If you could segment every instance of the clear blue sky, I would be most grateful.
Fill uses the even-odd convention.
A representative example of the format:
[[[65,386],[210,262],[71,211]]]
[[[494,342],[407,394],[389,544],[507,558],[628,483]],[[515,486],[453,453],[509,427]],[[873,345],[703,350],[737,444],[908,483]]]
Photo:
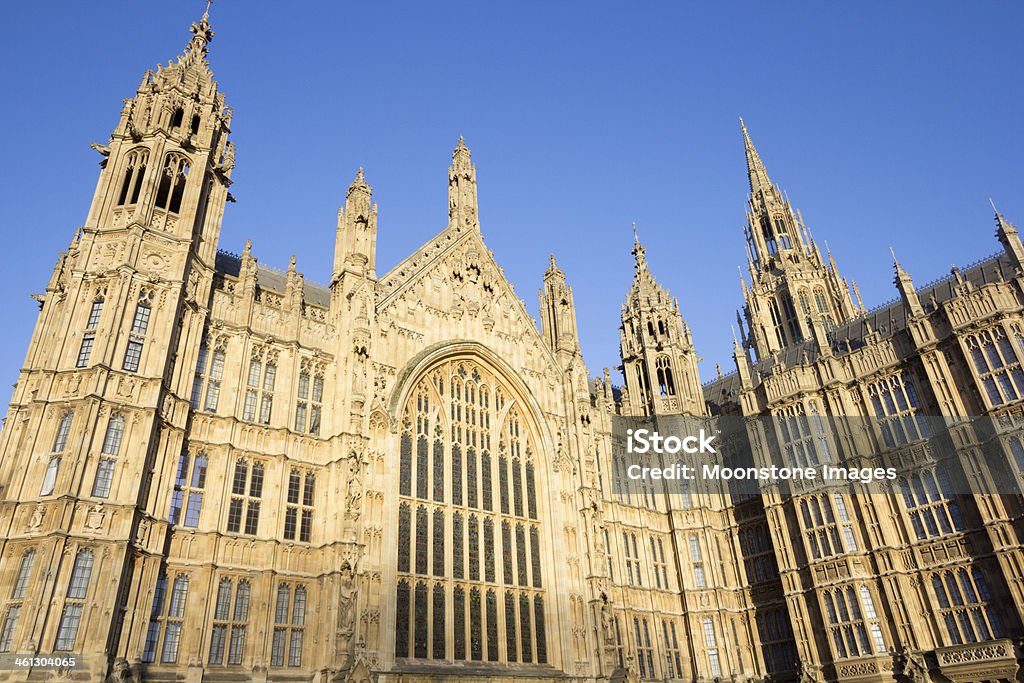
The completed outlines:
[[[533,313],[548,253],[554,252],[573,285],[585,357],[592,372],[618,364],[618,314],[631,280],[631,221],[637,221],[657,278],[675,294],[693,331],[705,380],[713,376],[716,361],[731,370],[730,326],[741,299],[736,267],[744,261],[742,230],[747,185],[738,116],[743,115],[773,180],[786,189],[820,243],[828,240],[843,274],[857,279],[868,307],[895,296],[888,245],[920,284],[996,250],[989,195],[1013,222],[1024,225],[1021,32],[1024,6],[1021,2],[838,3],[590,2],[288,2],[216,0],[210,61],[232,108],[238,153],[233,192],[239,201],[227,209],[220,247],[237,252],[249,237],[261,262],[283,268],[293,252],[308,279],[324,283],[329,275],[337,208],[358,166],[364,166],[379,205],[378,271],[383,273],[445,225],[447,170],[457,135],[464,134],[477,164],[483,237]],[[7,151],[0,205],[6,264],[0,271],[6,333],[0,347],[0,396],[6,404],[37,316],[29,293],[43,291],[58,253],[85,219],[99,168],[90,141],[105,142],[144,71],[179,54],[203,2],[41,1],[5,4],[1,120]]]

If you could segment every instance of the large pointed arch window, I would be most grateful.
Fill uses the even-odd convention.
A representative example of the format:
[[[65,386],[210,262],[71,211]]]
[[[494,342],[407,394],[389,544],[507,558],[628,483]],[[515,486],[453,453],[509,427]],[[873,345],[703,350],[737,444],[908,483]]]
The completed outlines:
[[[524,410],[495,374],[470,360],[450,361],[426,374],[411,392],[402,416],[399,444],[398,570],[395,657],[425,660],[545,664],[547,656],[535,450],[537,442]]]

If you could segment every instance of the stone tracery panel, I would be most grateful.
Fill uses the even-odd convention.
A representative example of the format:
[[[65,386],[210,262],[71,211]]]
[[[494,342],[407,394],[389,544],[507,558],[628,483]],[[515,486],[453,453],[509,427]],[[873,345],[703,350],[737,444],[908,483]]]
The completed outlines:
[[[399,451],[398,569],[395,656],[400,659],[537,664],[548,663],[540,539],[541,535],[535,460],[538,438],[526,411],[500,376],[474,360],[457,359],[444,362],[423,374],[410,393],[400,418]]]

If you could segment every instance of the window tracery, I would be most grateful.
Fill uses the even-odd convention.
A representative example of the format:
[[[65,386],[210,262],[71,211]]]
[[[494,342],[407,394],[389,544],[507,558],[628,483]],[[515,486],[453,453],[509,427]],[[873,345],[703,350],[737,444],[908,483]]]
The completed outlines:
[[[495,374],[469,360],[449,361],[424,376],[411,393],[402,418],[399,439],[398,571],[395,655],[400,658],[528,663],[545,663],[547,657],[535,457],[535,441],[517,401],[510,399]],[[450,572],[445,571],[446,550],[452,561]]]

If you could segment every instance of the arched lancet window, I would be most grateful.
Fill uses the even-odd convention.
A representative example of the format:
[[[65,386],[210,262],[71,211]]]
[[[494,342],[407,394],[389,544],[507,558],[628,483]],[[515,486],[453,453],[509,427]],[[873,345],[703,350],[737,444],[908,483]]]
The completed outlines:
[[[771,221],[768,216],[764,216],[761,222],[762,234],[769,254],[774,255],[778,253],[778,246],[776,240],[775,234],[772,228]]]
[[[822,287],[816,287],[814,290],[814,298],[818,313],[829,314],[829,308],[825,291]]]
[[[126,158],[122,187],[118,199],[117,205],[134,204],[138,201],[141,191],[149,156],[148,149],[137,149],[129,152]]]
[[[165,209],[172,213],[178,213],[180,210],[189,168],[188,158],[174,153],[167,155],[161,174],[155,203],[157,208]]]
[[[811,316],[811,308],[808,293],[806,289],[800,289],[798,295],[800,310],[804,316]]]
[[[184,117],[184,112],[183,108],[179,107],[174,110],[172,115],[170,127],[171,127],[171,130],[175,130],[181,127],[183,123]]]
[[[471,360],[453,360],[427,373],[409,394],[399,437],[399,492],[395,656],[402,659],[479,661],[532,664],[547,662],[535,449],[537,441],[524,412],[496,374]]]
[[[676,394],[675,390],[673,373],[668,356],[661,356],[655,361],[656,371],[660,394],[662,397],[673,396]]]

